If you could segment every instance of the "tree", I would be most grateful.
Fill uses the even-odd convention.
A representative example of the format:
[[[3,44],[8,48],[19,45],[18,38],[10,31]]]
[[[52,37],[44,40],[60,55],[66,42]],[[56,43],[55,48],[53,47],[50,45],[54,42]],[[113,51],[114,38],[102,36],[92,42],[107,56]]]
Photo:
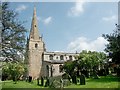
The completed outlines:
[[[103,34],[103,37],[109,42],[106,46],[105,51],[109,53],[109,58],[112,58],[112,62],[118,64],[120,64],[120,25],[116,25],[116,29],[112,32],[114,33],[108,34]]]
[[[72,76],[74,71],[76,62],[74,61],[67,61],[69,62],[65,62],[65,64],[63,66],[64,71],[70,75],[71,76]]]
[[[78,57],[79,68],[80,67],[82,69],[97,69],[100,64],[103,64],[104,60],[106,60],[106,54],[102,53],[104,52],[100,52],[92,51],[94,52],[88,51],[89,52],[85,51],[82,51]]]
[[[1,50],[1,56],[5,58],[6,58],[7,62],[9,60],[13,60],[15,61],[21,59],[20,56],[20,54],[23,55],[23,53],[25,46],[25,35],[26,31],[27,31],[23,25],[23,23],[18,20],[17,17],[17,16],[19,14],[14,11],[9,9],[9,3],[5,2],[4,1],[1,5],[0,3],[0,16],[3,16],[1,17],[0,18],[0,22],[1,26],[0,27],[2,28],[1,31],[2,29],[1,34],[0,47],[2,47]]]
[[[67,62],[63,65],[64,72],[65,71],[68,75],[69,76],[70,76],[72,80],[73,83],[76,83],[76,75],[77,77],[75,69],[77,64],[76,61],[69,61]],[[69,78],[68,77],[68,79],[69,79]]]
[[[19,78],[20,80],[20,78],[24,73],[26,70],[26,69],[23,63],[18,62],[12,63],[14,62],[7,62],[9,63],[5,63],[2,69],[2,79],[5,80],[7,78],[11,79],[16,82]]]
[[[83,73],[83,75],[84,73],[86,77],[89,77],[88,72],[88,71],[92,71],[90,72],[95,73],[95,71],[99,69],[100,65],[102,67],[103,66],[106,59],[107,58],[105,53],[101,52],[92,51],[94,52],[90,51],[87,51],[83,50],[79,55],[77,58],[77,60],[73,61],[69,61],[64,64],[63,67],[64,71],[72,77],[73,74],[77,74],[77,76],[79,76],[79,72]]]

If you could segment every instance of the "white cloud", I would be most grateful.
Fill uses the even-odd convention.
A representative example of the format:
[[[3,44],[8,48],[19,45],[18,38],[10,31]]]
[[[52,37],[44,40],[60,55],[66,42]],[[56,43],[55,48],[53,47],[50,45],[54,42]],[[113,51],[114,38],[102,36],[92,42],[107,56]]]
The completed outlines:
[[[76,4],[72,7],[70,9],[68,12],[68,15],[71,16],[78,16],[82,13],[84,12],[84,7],[83,7],[85,3],[85,0],[78,0],[74,3]]]
[[[49,17],[43,20],[43,22],[46,26],[47,25],[52,22],[52,17],[49,16]]]
[[[112,15],[114,16],[104,17],[101,19],[104,21],[110,22],[111,20],[111,22],[117,20],[117,16],[116,15]]]
[[[27,9],[27,6],[26,6],[22,4],[23,5],[19,5],[16,9],[16,11],[20,12]]]
[[[79,51],[85,50],[98,51],[103,51],[105,47],[105,44],[109,43],[102,37],[99,37],[95,40],[92,41],[85,37],[79,37],[77,38],[73,41],[69,43],[67,49],[69,50],[67,51],[73,52],[77,52],[75,51],[81,52]]]

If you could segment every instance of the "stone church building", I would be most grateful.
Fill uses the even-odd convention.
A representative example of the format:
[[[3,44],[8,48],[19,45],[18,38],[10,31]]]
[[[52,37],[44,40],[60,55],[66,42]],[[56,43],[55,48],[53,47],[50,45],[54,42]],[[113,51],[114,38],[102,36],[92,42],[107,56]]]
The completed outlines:
[[[66,62],[70,60],[75,60],[75,56],[79,54],[75,53],[71,53],[57,52],[50,52],[46,51],[46,49],[44,41],[43,41],[41,36],[38,34],[40,34],[39,32],[36,13],[36,9],[34,6],[33,16],[32,20],[30,33],[28,41],[28,64],[29,62],[28,67],[28,74],[30,77],[31,75],[33,79],[36,79],[41,76],[49,77],[62,75],[65,72],[61,71],[61,69],[62,65]]]

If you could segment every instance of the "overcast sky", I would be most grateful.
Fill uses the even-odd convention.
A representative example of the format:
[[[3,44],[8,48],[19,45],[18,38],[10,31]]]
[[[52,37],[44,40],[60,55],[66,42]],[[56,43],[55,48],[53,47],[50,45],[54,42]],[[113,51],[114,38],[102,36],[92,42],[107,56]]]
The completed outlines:
[[[115,23],[117,23],[118,17],[118,3],[116,2],[84,2],[86,1],[79,2],[75,1],[77,2],[36,2],[38,3],[22,2],[10,3],[10,8],[18,12],[19,14],[18,18],[22,21],[28,21],[23,25],[30,31],[31,26],[31,22],[33,14],[33,8],[35,3],[35,5],[37,10],[37,14],[39,30],[40,35],[44,36],[43,37],[44,43],[45,41],[47,51],[57,51],[74,52],[78,51],[79,52],[82,50],[90,50],[103,51],[105,47],[105,44],[109,43],[102,37],[102,34],[112,33],[115,28]],[[28,36],[28,35],[29,34],[25,35]]]

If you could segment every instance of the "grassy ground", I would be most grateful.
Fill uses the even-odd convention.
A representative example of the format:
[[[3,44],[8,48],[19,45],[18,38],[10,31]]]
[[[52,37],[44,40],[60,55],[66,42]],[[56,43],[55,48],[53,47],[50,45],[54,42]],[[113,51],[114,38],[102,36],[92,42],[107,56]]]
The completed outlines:
[[[24,81],[17,81],[16,85],[12,80],[8,80],[10,81],[6,81],[2,82],[2,88],[45,88],[43,86],[39,86],[37,85],[37,81],[35,81],[31,83]]]
[[[107,77],[104,76],[102,77],[101,77],[98,79],[86,79],[86,85],[79,85],[79,82],[77,85],[71,84],[70,86],[64,87],[67,88],[118,88],[119,87],[120,89],[120,82],[118,82],[118,79],[120,79],[114,76],[105,76]],[[4,81],[0,84],[2,84],[2,88],[44,88],[46,87],[39,86],[37,85],[37,81],[33,81],[33,83],[29,83],[24,81],[18,81],[17,84],[14,84],[14,82],[10,80],[8,81]]]
[[[81,85],[78,83],[77,85],[73,84],[65,88],[120,88],[120,84],[119,80],[118,82],[119,78],[112,76],[106,76],[108,77],[103,76],[98,79],[91,79],[93,78],[89,79],[86,79],[86,85]]]

